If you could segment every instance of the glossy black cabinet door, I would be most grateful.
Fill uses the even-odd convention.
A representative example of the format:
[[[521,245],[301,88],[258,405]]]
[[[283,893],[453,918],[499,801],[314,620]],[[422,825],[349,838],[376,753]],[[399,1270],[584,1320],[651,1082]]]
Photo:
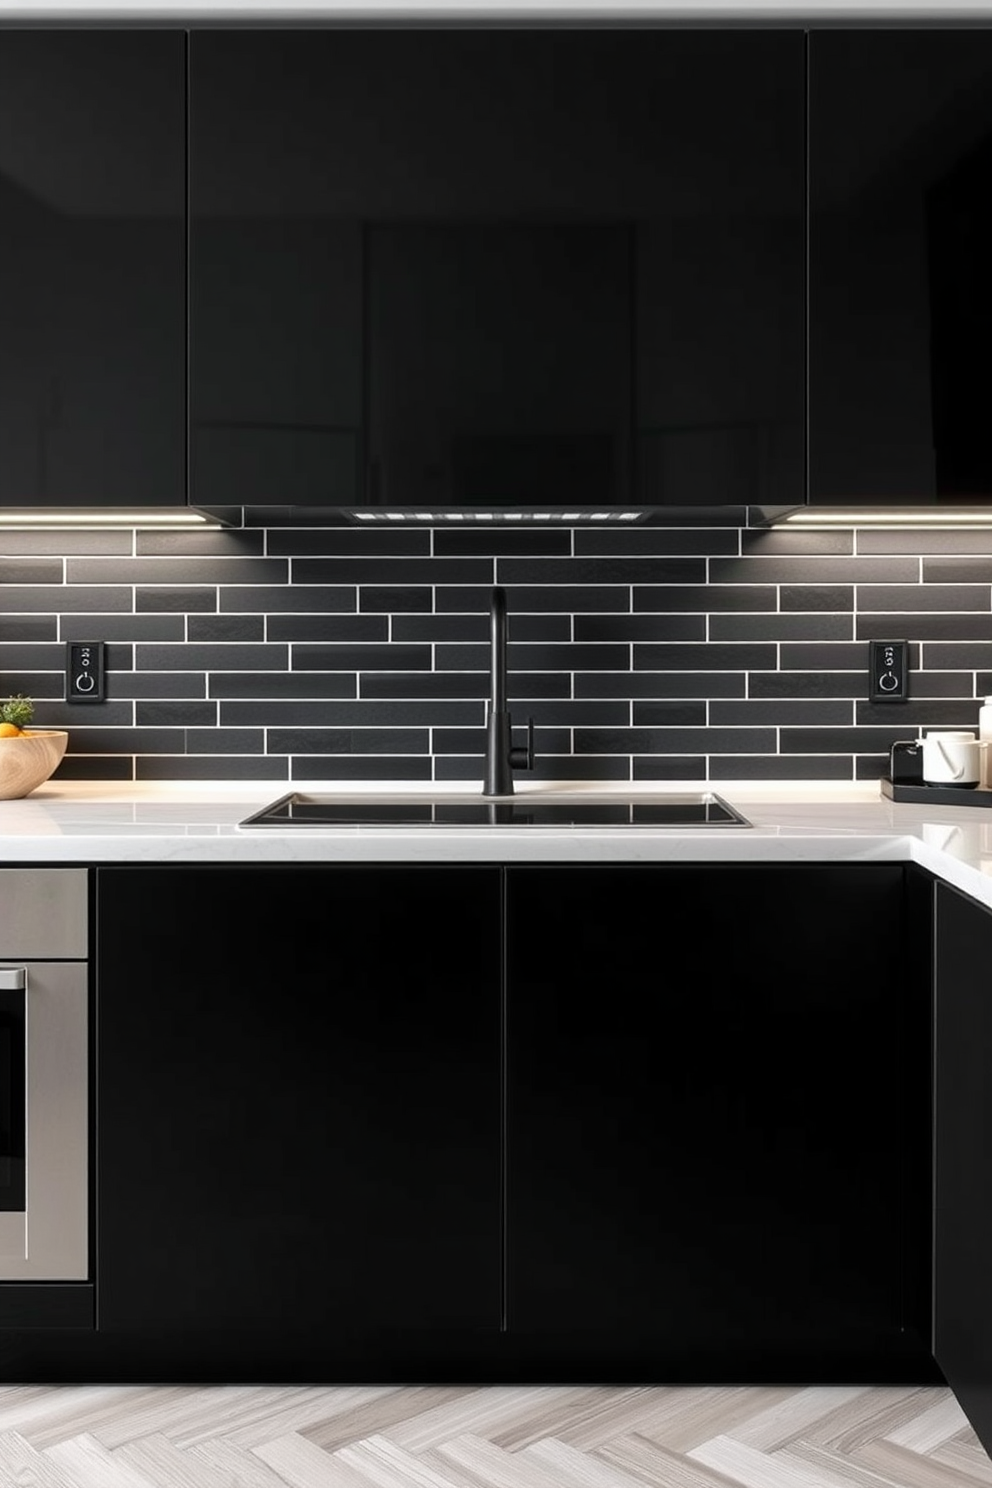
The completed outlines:
[[[98,1308],[102,1368],[157,1377],[351,1379],[365,1366],[391,1375],[441,1358],[452,1340],[498,1332],[500,1317],[500,956],[498,868],[245,866],[98,870]]]
[[[681,866],[517,867],[507,871],[507,1175],[507,1334],[536,1346],[547,1337],[580,1368],[611,1368],[663,1383],[733,1376],[737,1380],[928,1377],[928,988],[925,957],[915,963],[905,948],[908,922],[901,867]]]
[[[713,504],[800,500],[803,474],[804,38],[801,29],[475,28],[268,30],[195,28],[191,35],[191,331],[193,492],[200,503],[483,508],[550,505]]]
[[[809,493],[811,503],[954,503],[992,500],[992,459],[986,427],[992,380],[987,350],[992,332],[992,292],[988,272],[992,241],[992,36],[987,29],[887,28],[813,31],[810,38],[810,366]]]
[[[935,1222],[934,1227],[934,1355],[986,1450],[992,1453],[992,1303],[988,1259],[992,1237],[992,1175],[988,1158],[992,1142],[992,1111],[989,1094],[989,1071],[992,1066],[992,1004],[989,997],[989,968],[992,955],[992,912],[949,887],[938,883],[936,918],[936,979],[934,1037]]]
[[[178,30],[4,29],[0,35],[0,505],[77,506],[175,505],[186,502],[185,359],[185,34]]]

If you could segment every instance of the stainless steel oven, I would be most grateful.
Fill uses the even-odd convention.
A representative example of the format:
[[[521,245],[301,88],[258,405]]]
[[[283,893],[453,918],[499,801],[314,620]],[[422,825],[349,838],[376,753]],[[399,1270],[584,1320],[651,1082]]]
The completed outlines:
[[[14,868],[0,870],[0,1282],[75,1281],[88,1278],[89,1115],[88,944],[87,874],[86,869]]]

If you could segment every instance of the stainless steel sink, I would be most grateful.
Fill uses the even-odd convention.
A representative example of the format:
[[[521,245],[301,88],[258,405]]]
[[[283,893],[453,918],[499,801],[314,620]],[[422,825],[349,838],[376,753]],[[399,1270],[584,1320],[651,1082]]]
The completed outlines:
[[[416,794],[374,799],[340,793],[292,791],[237,824],[242,828],[421,827],[485,827],[489,826],[643,828],[748,827],[752,824],[720,796],[706,789],[631,798],[549,795],[533,792],[495,800],[481,798],[477,793]]]

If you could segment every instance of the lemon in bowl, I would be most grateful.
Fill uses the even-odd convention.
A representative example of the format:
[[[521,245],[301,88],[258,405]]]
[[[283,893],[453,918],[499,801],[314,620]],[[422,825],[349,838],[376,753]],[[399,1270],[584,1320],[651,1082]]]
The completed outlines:
[[[68,739],[67,731],[30,729],[26,726],[33,715],[33,702],[19,695],[0,705],[0,800],[18,799],[27,795],[50,777],[64,756]]]

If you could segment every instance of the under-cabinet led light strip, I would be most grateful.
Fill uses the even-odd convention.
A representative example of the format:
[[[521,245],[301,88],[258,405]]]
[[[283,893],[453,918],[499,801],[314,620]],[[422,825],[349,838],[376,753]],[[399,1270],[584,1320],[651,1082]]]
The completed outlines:
[[[443,523],[562,522],[574,523],[589,522],[639,522],[644,516],[643,511],[533,511],[480,511],[444,510],[429,512],[407,510],[389,511],[354,509],[347,514],[353,521],[365,523]]]
[[[905,508],[882,508],[806,509],[795,511],[774,520],[770,525],[776,527],[800,527],[808,529],[830,529],[839,527],[888,529],[893,528],[962,528],[987,529],[992,527],[992,507],[939,509],[909,507]]]
[[[9,508],[0,510],[0,528],[36,529],[41,527],[66,529],[99,528],[148,528],[193,529],[220,525],[215,519],[196,511],[140,509],[128,510],[123,509],[69,508],[56,509]]]

